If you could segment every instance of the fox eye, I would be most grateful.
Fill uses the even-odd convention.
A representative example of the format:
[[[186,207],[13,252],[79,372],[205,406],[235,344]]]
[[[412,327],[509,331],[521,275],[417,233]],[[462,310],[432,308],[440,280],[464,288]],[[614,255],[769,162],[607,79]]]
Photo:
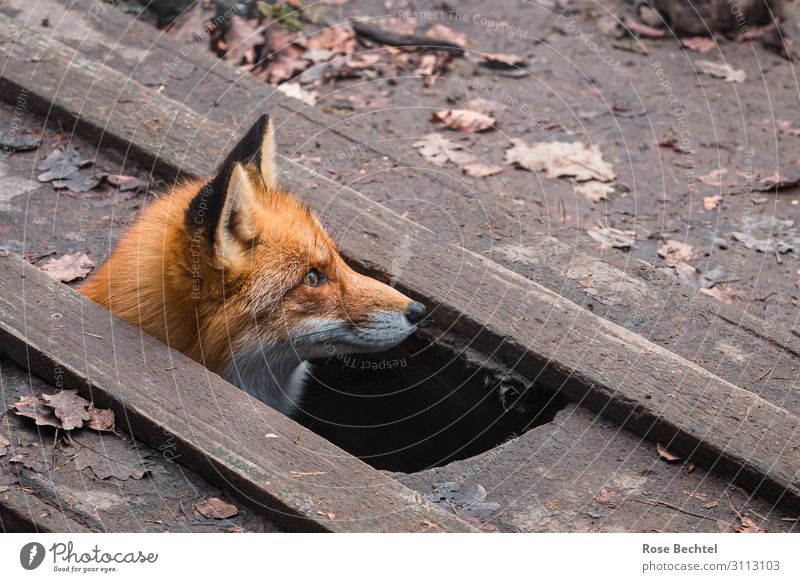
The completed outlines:
[[[318,287],[326,281],[326,277],[315,268],[313,268],[307,272],[304,278],[304,283],[309,286],[314,287]]]

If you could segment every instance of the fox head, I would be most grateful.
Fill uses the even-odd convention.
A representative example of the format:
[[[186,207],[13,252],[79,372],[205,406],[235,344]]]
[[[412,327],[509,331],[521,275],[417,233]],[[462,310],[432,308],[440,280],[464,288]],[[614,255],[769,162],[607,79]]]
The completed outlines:
[[[210,179],[180,185],[170,196],[158,200],[120,245],[109,261],[84,285],[83,292],[117,314],[208,366],[240,387],[286,413],[294,407],[307,365],[305,360],[341,354],[377,351],[392,347],[413,333],[427,310],[390,286],[356,272],[345,263],[333,242],[312,212],[291,193],[278,186],[272,123],[263,115],[229,154]]]

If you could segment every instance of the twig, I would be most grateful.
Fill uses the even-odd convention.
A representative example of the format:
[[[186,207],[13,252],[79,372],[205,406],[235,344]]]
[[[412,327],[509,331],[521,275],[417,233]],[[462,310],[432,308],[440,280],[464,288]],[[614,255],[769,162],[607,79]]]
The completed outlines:
[[[354,32],[359,36],[375,42],[408,50],[414,50],[445,51],[458,56],[463,55],[464,49],[456,44],[446,41],[429,38],[425,36],[413,34],[405,35],[381,29],[370,25],[360,21],[353,21],[352,25]]]
[[[631,499],[634,501],[645,504],[653,506],[660,506],[675,510],[681,513],[695,517],[712,521],[716,521],[716,519],[708,516],[695,513],[688,511],[664,501],[659,500],[647,499]]]

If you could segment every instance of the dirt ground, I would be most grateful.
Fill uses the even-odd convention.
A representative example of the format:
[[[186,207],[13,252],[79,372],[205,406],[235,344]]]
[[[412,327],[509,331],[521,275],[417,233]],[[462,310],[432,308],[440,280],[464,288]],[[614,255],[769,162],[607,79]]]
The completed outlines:
[[[738,42],[717,34],[703,51],[689,49],[667,28],[662,38],[617,37],[619,29],[609,33],[609,19],[639,18],[633,3],[609,1],[458,3],[353,0],[323,7],[318,24],[306,23],[293,35],[313,39],[322,28],[356,17],[392,30],[422,32],[440,24],[466,36],[466,52],[448,62],[437,78],[421,74],[419,56],[400,58],[379,48],[357,45],[356,54],[381,56],[378,62],[365,70],[339,75],[302,74],[298,78],[303,89],[318,94],[315,106],[338,117],[342,127],[364,128],[387,143],[406,148],[408,166],[390,170],[402,174],[433,171],[460,186],[461,198],[436,198],[437,192],[403,192],[388,204],[482,252],[525,243],[531,233],[552,235],[569,244],[600,249],[602,244],[585,233],[608,227],[627,232],[633,240],[627,256],[671,271],[684,283],[746,311],[793,325],[797,316],[800,207],[797,187],[773,188],[765,180],[777,174],[796,179],[800,145],[800,128],[795,118],[799,90],[793,64],[756,42]],[[580,184],[567,177],[556,178],[504,164],[506,153],[514,139],[532,142],[580,142],[597,147],[616,173],[602,199],[583,193]],[[434,131],[488,163],[501,165],[502,172],[481,179],[468,176],[454,163],[431,166],[412,144]],[[490,130],[476,133],[456,132],[430,120],[432,113],[445,109],[470,108],[476,98],[488,100],[495,122]],[[367,191],[370,175],[343,176],[329,170],[325,154],[310,147],[295,154],[304,163]],[[744,73],[744,81],[733,82],[703,74],[701,61],[725,63]],[[526,57],[526,65],[499,71],[482,65],[487,52]],[[677,262],[659,255],[659,247],[668,242],[679,243]],[[799,36],[792,4],[786,29],[788,36]]]
[[[795,186],[775,188],[766,181],[778,171],[787,183],[800,176],[800,122],[796,122],[798,87],[793,64],[754,41],[738,42],[718,35],[707,53],[687,48],[670,32],[662,38],[639,38],[611,29],[608,18],[638,15],[629,2],[460,2],[456,3],[351,0],[323,5],[322,12],[288,31],[297,38],[313,38],[319,31],[358,16],[389,30],[423,33],[436,24],[466,35],[466,51],[451,59],[438,55],[435,73],[422,71],[424,54],[354,44],[355,56],[379,55],[375,63],[341,73],[305,74],[326,66],[324,61],[280,82],[313,94],[314,108],[336,119],[335,129],[357,131],[402,154],[403,164],[360,167],[358,151],[327,148],[336,136],[288,128],[294,149],[283,153],[325,175],[368,194],[376,174],[395,176],[397,192],[377,192],[375,199],[477,252],[508,264],[508,249],[524,247],[538,236],[550,235],[574,249],[634,265],[641,260],[662,270],[673,281],[758,316],[794,327],[797,313],[800,241],[800,190]],[[504,531],[654,529],[669,531],[715,531],[736,526],[735,509],[746,505],[748,496],[702,470],[689,475],[676,465],[666,465],[628,434],[581,411],[525,435],[541,451],[543,438],[557,461],[568,451],[573,464],[563,463],[548,473],[548,455],[535,458],[536,468],[505,480],[482,465],[486,456],[400,479],[425,493],[463,475],[489,489],[488,502],[533,491],[519,506],[509,505],[490,519]],[[85,252],[99,265],[125,227],[135,220],[146,198],[142,192],[119,192],[107,185],[82,193],[56,192],[51,184],[35,182],[33,165],[56,148],[71,142],[80,151],[90,149],[53,125],[36,152],[18,152],[8,159],[9,174],[0,197],[0,235],[3,245],[37,263],[68,252]],[[614,178],[583,181],[505,163],[513,139],[531,143],[578,142],[597,147]],[[486,177],[469,176],[452,160],[436,166],[416,144],[434,132],[499,172]],[[475,133],[454,130],[432,120],[432,114],[447,109],[475,107],[478,98],[495,119],[491,128]],[[147,170],[110,151],[94,160],[95,171],[150,178]],[[770,531],[796,530],[796,522],[769,505],[753,502]],[[492,461],[512,470],[529,451],[508,444],[487,454]],[[497,69],[483,65],[486,53],[525,56],[525,65]],[[699,72],[703,61],[730,64],[738,81],[728,81]],[[586,433],[586,453],[574,455],[570,435]],[[698,516],[642,503],[641,498],[664,500]],[[168,93],[191,75],[175,69]],[[420,188],[429,175],[451,187]],[[199,87],[213,109],[215,87]],[[4,108],[0,123],[10,127],[13,112]],[[241,120],[249,112],[211,112]],[[22,4],[9,0],[3,11],[23,10]],[[607,487],[632,499],[603,496]],[[791,18],[786,33],[800,36]],[[158,74],[152,74],[151,86],[160,90]],[[91,212],[79,212],[83,201],[90,202]],[[154,180],[150,187],[156,193],[165,185]],[[270,70],[253,67],[257,77]],[[85,33],[75,30],[76,44]],[[28,131],[40,131],[32,120]],[[212,51],[203,43],[195,50]],[[121,3],[129,11],[136,3]]]

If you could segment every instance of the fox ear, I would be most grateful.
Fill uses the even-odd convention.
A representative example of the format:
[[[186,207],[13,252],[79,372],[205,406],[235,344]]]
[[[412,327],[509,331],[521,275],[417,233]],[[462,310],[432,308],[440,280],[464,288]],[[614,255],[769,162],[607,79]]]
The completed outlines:
[[[239,259],[256,235],[252,219],[257,203],[257,196],[249,175],[241,163],[236,162],[229,166],[222,168],[219,174],[205,185],[191,202],[186,214],[187,229],[192,237],[192,243],[204,241],[209,255],[218,263],[230,265]]]
[[[247,167],[252,167],[261,178],[265,186],[269,188],[275,187],[276,183],[274,130],[272,121],[269,115],[264,114],[258,119],[233,149],[219,168],[220,174],[237,162]]]

